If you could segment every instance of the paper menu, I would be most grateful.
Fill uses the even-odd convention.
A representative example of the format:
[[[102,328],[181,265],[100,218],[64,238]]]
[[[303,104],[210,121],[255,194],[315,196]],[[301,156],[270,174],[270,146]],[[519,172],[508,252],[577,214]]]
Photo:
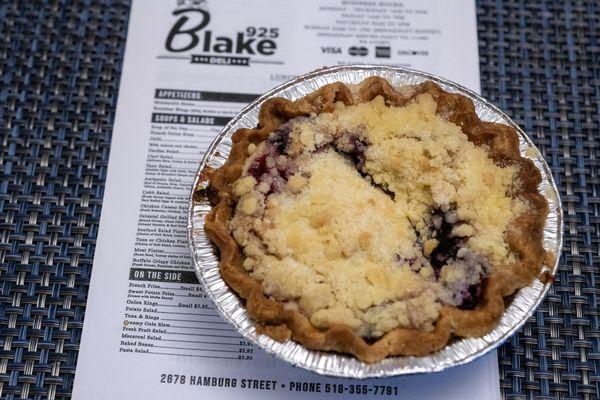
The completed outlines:
[[[161,398],[167,396],[185,399],[205,395],[236,399],[242,395],[251,398],[391,398],[414,399],[457,398],[498,399],[498,374],[495,353],[474,363],[438,374],[363,381],[328,378],[291,367],[256,348],[221,319],[195,278],[187,246],[186,228],[189,191],[202,153],[231,117],[259,94],[294,76],[325,65],[352,63],[374,63],[407,66],[441,75],[478,91],[479,81],[474,2],[401,1],[313,0],[304,2],[168,0],[148,2],[133,0],[104,201],[74,392],[75,399]]]

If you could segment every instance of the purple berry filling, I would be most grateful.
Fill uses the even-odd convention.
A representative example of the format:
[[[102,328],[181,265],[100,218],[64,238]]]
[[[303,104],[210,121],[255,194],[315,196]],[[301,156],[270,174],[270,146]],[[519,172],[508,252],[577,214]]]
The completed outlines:
[[[334,143],[336,149],[349,156],[353,162],[357,167],[357,169],[362,170],[364,166],[366,158],[365,154],[367,149],[369,145],[365,140],[357,135],[353,134],[348,134],[341,136],[339,140]]]
[[[276,131],[271,134],[268,139],[269,143],[273,144],[279,154],[286,154],[289,143],[290,138],[290,134],[293,128],[292,124],[288,122],[283,124],[276,129]]]
[[[454,214],[449,212],[445,213],[439,209],[434,209],[432,219],[434,231],[434,237],[438,240],[439,244],[431,253],[429,259],[430,263],[434,270],[436,278],[439,278],[440,272],[444,265],[448,264],[448,261],[456,258],[458,250],[464,245],[466,238],[459,236],[452,236],[452,229],[458,224]]]
[[[486,260],[482,257],[470,252],[461,259],[457,259],[458,250],[465,245],[468,237],[452,235],[453,229],[465,222],[459,220],[455,210],[450,210],[445,212],[440,209],[436,209],[432,211],[432,237],[435,237],[439,243],[429,256],[429,261],[434,271],[436,279],[440,279],[440,274],[443,267],[450,264],[459,265],[469,271],[473,271],[477,269],[485,271]],[[482,273],[478,283],[469,285],[455,296],[460,302],[458,307],[461,309],[474,309],[480,299],[487,283],[487,278]]]
[[[277,162],[279,157],[286,151],[289,143],[289,134],[291,131],[291,126],[288,124],[284,124],[275,132],[269,137],[264,153],[258,156],[253,162],[248,169],[248,173],[255,178],[258,184],[267,181],[270,185],[269,191],[265,194],[268,196],[274,193],[280,192],[291,175],[295,173],[292,163],[288,163],[286,166],[282,166]]]
[[[356,136],[351,138],[351,146],[352,144],[351,150],[346,154],[349,154],[353,161],[357,166],[357,168],[362,169],[366,160],[365,153],[367,149],[368,145],[366,141]]]
[[[462,293],[463,297],[462,303],[457,307],[460,309],[471,310],[475,308],[481,297],[487,285],[488,278],[484,276],[478,284],[470,285],[467,290],[467,291]]]
[[[400,254],[396,254],[395,256],[395,260],[398,264],[402,265],[407,264],[411,266],[413,266],[417,260],[417,257],[405,258],[403,258]]]

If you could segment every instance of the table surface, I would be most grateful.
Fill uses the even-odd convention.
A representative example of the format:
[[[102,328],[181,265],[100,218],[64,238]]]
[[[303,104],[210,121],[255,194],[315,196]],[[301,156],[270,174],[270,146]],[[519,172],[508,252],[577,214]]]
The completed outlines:
[[[0,306],[0,399],[68,399],[71,395],[100,214],[130,5],[127,0],[18,1],[0,1]],[[550,164],[562,197],[565,214],[564,250],[556,280],[546,299],[524,327],[499,349],[500,385],[505,399],[600,399],[600,337],[598,304],[600,207],[599,153],[600,135],[600,1],[575,1],[477,0],[477,10],[482,94],[508,113],[527,132]]]

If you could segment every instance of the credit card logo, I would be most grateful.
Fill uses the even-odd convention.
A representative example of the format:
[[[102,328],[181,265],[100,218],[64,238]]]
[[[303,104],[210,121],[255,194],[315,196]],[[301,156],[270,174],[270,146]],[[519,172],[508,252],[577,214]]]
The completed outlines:
[[[358,46],[351,46],[348,51],[351,56],[365,56],[368,54],[368,50],[366,47]]]
[[[375,49],[375,57],[380,58],[390,58],[391,56],[391,48],[388,46],[377,46]]]

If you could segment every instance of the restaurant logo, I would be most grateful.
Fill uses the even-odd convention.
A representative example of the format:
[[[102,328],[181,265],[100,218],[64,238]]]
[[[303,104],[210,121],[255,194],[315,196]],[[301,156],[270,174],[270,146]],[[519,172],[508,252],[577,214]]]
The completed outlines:
[[[277,39],[279,35],[279,28],[254,26],[247,26],[243,31],[239,31],[232,35],[218,33],[208,28],[211,21],[211,14],[208,9],[206,0],[177,0],[177,5],[172,14],[176,19],[169,31],[165,41],[165,49],[170,53],[198,52],[191,55],[191,63],[243,66],[248,66],[250,62],[267,63],[262,57],[269,57],[275,54],[277,50]],[[158,58],[177,58],[179,57],[160,56]],[[258,58],[249,58],[253,56]]]

